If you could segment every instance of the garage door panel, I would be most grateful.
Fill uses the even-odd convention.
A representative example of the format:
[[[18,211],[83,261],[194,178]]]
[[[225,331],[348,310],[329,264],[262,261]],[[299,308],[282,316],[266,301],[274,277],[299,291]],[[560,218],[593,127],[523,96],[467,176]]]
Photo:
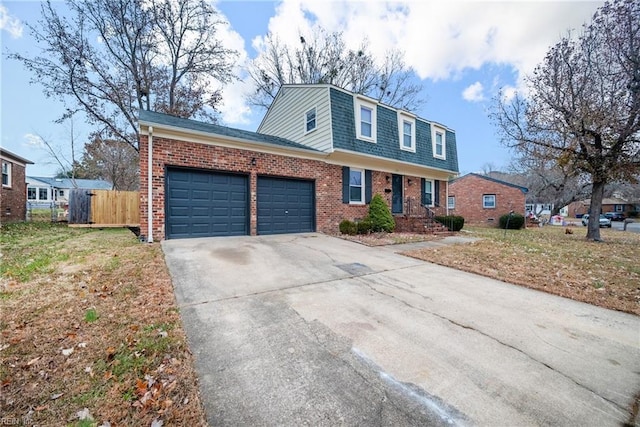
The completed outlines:
[[[310,181],[268,177],[258,177],[257,199],[258,221],[258,234],[272,234],[306,232],[315,231],[315,212],[314,183]]]
[[[167,238],[198,237],[238,235],[247,235],[249,230],[248,223],[248,177],[243,175],[227,174],[218,172],[168,168],[167,173],[166,190],[167,198]]]

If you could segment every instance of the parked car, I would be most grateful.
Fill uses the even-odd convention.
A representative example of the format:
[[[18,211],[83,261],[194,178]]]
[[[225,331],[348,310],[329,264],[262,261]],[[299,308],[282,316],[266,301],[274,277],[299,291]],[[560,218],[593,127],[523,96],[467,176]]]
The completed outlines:
[[[625,220],[625,216],[623,213],[619,212],[608,212],[604,214],[605,216],[606,217],[612,221],[623,221]]]
[[[605,214],[600,214],[599,219],[599,225],[600,227],[604,227],[611,228],[612,226],[611,220],[604,215]],[[586,214],[581,219],[583,226],[587,226],[588,224],[589,216],[590,215]]]

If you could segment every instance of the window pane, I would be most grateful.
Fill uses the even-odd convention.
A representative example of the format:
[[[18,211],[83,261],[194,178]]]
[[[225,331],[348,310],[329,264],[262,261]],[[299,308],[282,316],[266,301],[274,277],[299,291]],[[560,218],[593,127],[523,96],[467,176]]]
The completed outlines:
[[[362,191],[361,187],[350,187],[350,201],[355,202],[361,202],[362,200]]]
[[[407,148],[411,148],[412,146],[412,124],[409,122],[404,121],[403,124],[403,146]]]
[[[314,108],[306,113],[306,130],[309,131],[315,129],[316,125],[316,112]]]
[[[483,207],[488,208],[494,208],[495,206],[495,195],[486,195],[484,196],[483,197]]]
[[[436,155],[441,156],[443,153],[443,134],[438,132],[436,132]]]
[[[369,123],[362,122],[361,125],[361,133],[363,136],[370,137],[372,136],[371,131],[371,124]]]
[[[4,185],[8,185],[8,174],[3,173],[2,176],[2,184]]]
[[[48,198],[48,192],[46,188],[40,188],[39,191],[39,199],[42,200],[47,200]]]
[[[34,188],[28,188],[28,199],[31,200],[35,200],[36,198],[36,189]]]
[[[350,173],[350,185],[354,185],[361,186],[362,184],[362,172],[360,171],[355,171],[351,170]]]
[[[448,196],[448,208],[452,209],[455,208],[455,198],[454,196],[450,196],[449,198]]]
[[[425,193],[432,193],[432,182],[430,181],[425,181]]]
[[[365,107],[361,107],[361,121],[366,122],[370,124],[371,122],[372,110]]]
[[[432,195],[429,191],[429,193],[425,192],[425,204],[430,206],[431,204],[432,206]]]

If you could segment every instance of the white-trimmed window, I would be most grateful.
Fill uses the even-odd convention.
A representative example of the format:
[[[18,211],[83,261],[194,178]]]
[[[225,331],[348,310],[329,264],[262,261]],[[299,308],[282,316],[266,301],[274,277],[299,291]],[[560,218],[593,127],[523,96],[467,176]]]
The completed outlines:
[[[496,195],[494,194],[487,194],[483,195],[483,208],[488,209],[494,209],[496,206]]]
[[[616,205],[615,206],[615,212],[623,212],[624,210],[624,205],[618,204]]]
[[[447,201],[447,205],[448,209],[455,209],[455,196],[448,196]]]
[[[7,187],[11,187],[11,170],[12,164],[8,162],[4,161],[2,161],[2,186]]]
[[[433,153],[433,157],[441,159],[446,159],[446,133],[445,129],[432,125],[432,135]]]
[[[423,200],[425,206],[434,207],[433,190],[434,185],[432,180],[425,180],[424,183],[424,193]]]
[[[407,151],[415,152],[416,140],[416,130],[415,119],[405,114],[399,113],[398,118],[400,149]]]
[[[361,98],[356,98],[355,105],[356,111],[356,137],[359,139],[371,142],[376,142],[376,105]]]
[[[30,200],[36,200],[37,196],[36,195],[36,188],[32,187],[28,187],[27,194],[27,199]]]
[[[58,196],[60,197],[64,197],[65,195],[65,191],[63,190],[58,190]]]
[[[38,200],[47,200],[49,199],[48,195],[49,193],[48,188],[40,188],[38,189],[39,195]]]
[[[365,175],[364,170],[358,169],[350,168],[349,185],[349,202],[353,204],[365,204]]]
[[[316,121],[316,108],[314,107],[306,112],[305,115],[305,133],[308,133],[316,129],[317,122]]]

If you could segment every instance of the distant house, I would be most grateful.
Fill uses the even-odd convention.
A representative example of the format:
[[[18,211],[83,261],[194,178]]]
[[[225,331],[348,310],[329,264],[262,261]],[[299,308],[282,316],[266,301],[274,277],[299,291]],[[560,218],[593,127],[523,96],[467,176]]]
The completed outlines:
[[[26,195],[25,191],[26,185],[25,179],[26,173],[26,164],[34,164],[31,161],[21,157],[7,150],[0,148],[0,153],[2,176],[2,184],[0,187],[0,223],[4,223],[22,221],[26,220]]]
[[[111,190],[113,186],[110,182],[102,180],[80,179],[41,177],[36,177],[28,176],[26,180],[27,182],[27,202],[31,208],[38,207],[50,207],[53,202],[62,205],[68,204],[70,190],[76,188],[90,190],[101,190],[99,189]]]
[[[512,211],[525,215],[525,199],[528,189],[511,183],[480,174],[470,173],[452,181],[449,186],[447,200],[447,205],[450,214],[464,216],[466,224],[487,225],[498,225],[499,217]]]
[[[551,216],[554,207],[554,203],[534,203],[527,200],[525,206],[525,211],[527,215],[532,214],[537,217],[542,216],[547,216],[547,217]]]
[[[623,199],[617,195],[619,197],[603,198],[602,203],[602,209],[600,213],[616,212],[625,214],[627,217],[637,215],[637,212],[640,212],[640,201],[631,201]],[[561,209],[561,215],[572,217],[579,218],[588,213],[589,213],[591,200],[589,199],[573,202]]]

